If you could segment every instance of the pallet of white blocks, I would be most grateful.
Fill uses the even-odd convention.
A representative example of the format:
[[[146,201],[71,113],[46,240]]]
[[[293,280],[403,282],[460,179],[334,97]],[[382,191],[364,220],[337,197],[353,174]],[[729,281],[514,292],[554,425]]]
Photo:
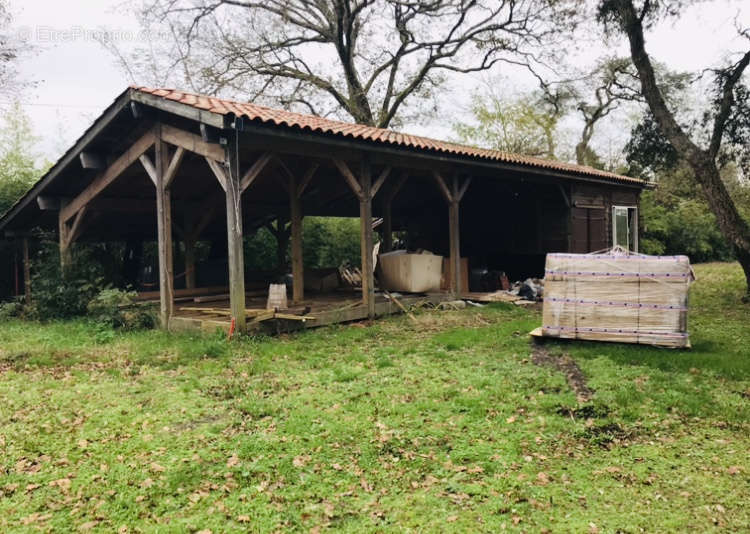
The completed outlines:
[[[630,253],[619,248],[604,253],[582,254],[552,253],[546,256],[543,314],[543,326],[531,334],[547,337],[646,344],[676,348],[690,348],[687,328],[688,308],[688,290],[695,278],[687,256],[652,256]]]

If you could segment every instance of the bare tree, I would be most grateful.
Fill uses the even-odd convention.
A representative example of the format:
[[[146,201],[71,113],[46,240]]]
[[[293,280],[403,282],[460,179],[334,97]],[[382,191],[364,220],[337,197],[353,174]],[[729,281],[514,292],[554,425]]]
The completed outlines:
[[[16,35],[12,25],[13,17],[7,0],[0,0],[0,95],[7,97],[16,95],[21,88],[28,84],[19,79],[17,69],[17,65],[23,54],[29,52],[31,47]]]
[[[674,16],[679,14],[685,2],[678,0],[642,0],[637,7],[633,0],[603,0],[600,4],[600,19],[606,24],[613,24],[627,36],[630,46],[631,57],[639,76],[642,94],[659,128],[679,157],[688,163],[705,196],[723,234],[731,244],[739,262],[745,272],[747,283],[747,298],[750,298],[750,227],[739,213],[721,178],[719,166],[717,162],[726,130],[738,120],[738,115],[743,115],[747,112],[738,108],[737,94],[747,92],[742,79],[750,62],[750,46],[746,52],[738,54],[727,66],[713,70],[716,76],[717,96],[712,110],[706,112],[713,116],[707,143],[703,144],[693,139],[679,123],[658,85],[654,67],[645,47],[644,26],[651,24],[664,14]],[[739,33],[750,40],[750,28],[739,28]]]
[[[574,0],[151,0],[143,9],[143,22],[149,25],[159,22],[181,42],[170,42],[160,59],[165,67],[156,71],[171,72],[196,91],[212,94],[229,94],[273,103],[319,115],[341,115],[342,111],[359,123],[387,128],[404,115],[405,102],[413,106],[428,105],[435,89],[451,74],[485,71],[500,62],[533,65],[545,61],[542,45],[549,50],[573,26],[577,17]],[[119,55],[122,65],[129,65],[136,81],[144,71],[132,68],[134,56]]]

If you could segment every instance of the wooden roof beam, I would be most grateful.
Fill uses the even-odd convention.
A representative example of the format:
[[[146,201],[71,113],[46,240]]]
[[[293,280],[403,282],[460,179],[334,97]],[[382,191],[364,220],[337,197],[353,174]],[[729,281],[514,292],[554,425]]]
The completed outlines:
[[[149,130],[119,157],[105,170],[101,173],[77,196],[62,209],[60,215],[61,219],[65,222],[69,220],[75,215],[94,198],[98,195],[112,183],[133,163],[137,160],[149,149],[153,146],[156,140],[155,134],[153,130]]]
[[[161,137],[164,142],[176,146],[210,159],[217,161],[225,161],[225,148],[217,144],[204,141],[200,136],[167,124],[161,124]]]

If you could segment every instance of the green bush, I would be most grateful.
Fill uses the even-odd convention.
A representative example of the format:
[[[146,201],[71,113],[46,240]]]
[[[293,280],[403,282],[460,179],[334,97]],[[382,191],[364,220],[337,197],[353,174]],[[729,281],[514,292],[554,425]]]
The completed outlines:
[[[32,278],[32,302],[29,315],[37,319],[44,320],[82,316],[86,314],[89,301],[103,289],[107,288],[105,273],[100,263],[94,257],[90,247],[82,245],[74,249],[69,266],[63,271],[61,266],[58,243],[43,237],[40,249],[33,261]]]
[[[0,321],[22,316],[23,314],[23,303],[19,300],[11,300],[11,301],[0,303]]]
[[[137,293],[112,288],[102,290],[86,304],[88,313],[93,319],[102,324],[114,328],[130,330],[156,327],[157,317],[153,306],[136,302]]]
[[[700,199],[670,197],[666,202],[658,198],[654,192],[647,191],[642,194],[641,209],[642,228],[640,245],[641,251],[647,254],[663,255],[684,254],[689,256],[693,262],[718,261],[731,260],[733,256],[730,246],[719,230],[715,217],[705,202]]]

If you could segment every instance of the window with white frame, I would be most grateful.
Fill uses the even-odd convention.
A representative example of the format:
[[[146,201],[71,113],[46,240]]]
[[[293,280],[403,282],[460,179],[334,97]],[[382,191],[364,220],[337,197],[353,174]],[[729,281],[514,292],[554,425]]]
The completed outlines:
[[[613,246],[620,246],[625,249],[638,252],[638,236],[637,213],[637,208],[633,206],[612,206],[612,242]]]

